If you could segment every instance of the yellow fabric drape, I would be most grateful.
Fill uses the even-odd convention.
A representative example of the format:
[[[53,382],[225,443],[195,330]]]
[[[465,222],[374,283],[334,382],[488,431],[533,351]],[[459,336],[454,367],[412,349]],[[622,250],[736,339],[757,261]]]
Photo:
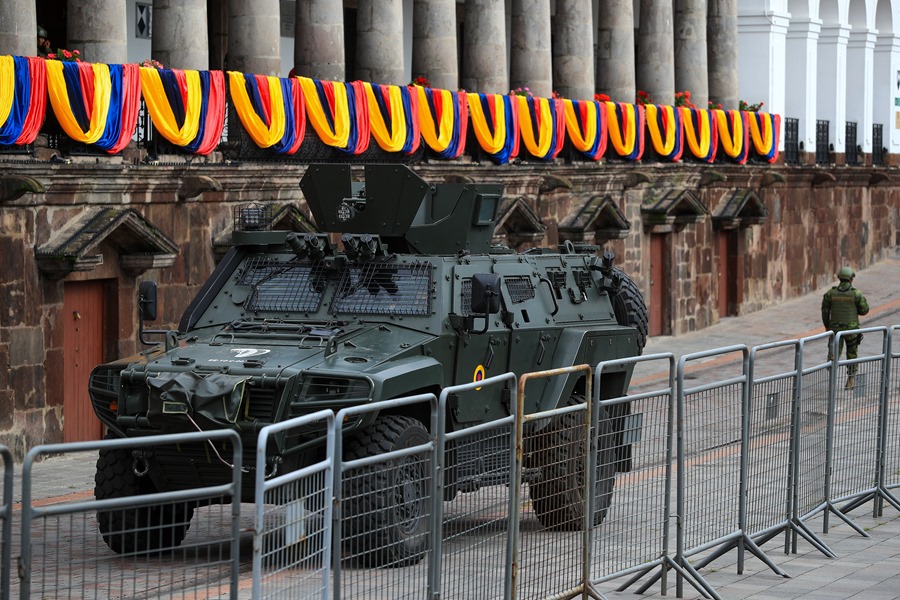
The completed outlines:
[[[401,152],[406,142],[407,131],[403,101],[400,88],[394,85],[388,86],[389,108],[391,117],[390,132],[379,107],[375,94],[375,90],[369,82],[363,82],[368,103],[370,126],[372,134],[379,146],[387,152]]]
[[[0,127],[4,124],[9,116],[13,104],[15,89],[15,64],[13,56],[0,56]]]
[[[63,71],[63,62],[48,59],[47,63],[48,93],[54,113],[60,125],[69,137],[75,141],[87,144],[96,143],[106,131],[108,112],[110,107],[111,79],[108,65],[97,63],[90,65],[93,71],[94,88],[89,127],[87,131],[83,131],[72,111]]]
[[[660,106],[652,104],[645,105],[647,127],[655,150],[661,156],[667,156],[673,153],[676,143],[675,107],[669,106]],[[662,138],[663,133],[660,129],[657,118],[660,111],[663,113],[663,120],[668,126],[665,132],[665,139]]]
[[[505,104],[501,95],[495,95],[494,112],[492,116],[494,124],[493,134],[487,124],[487,117],[482,108],[481,95],[477,93],[467,93],[467,99],[471,121],[476,137],[484,151],[490,154],[496,154],[503,150],[507,141]]]
[[[533,98],[533,102],[539,112],[541,125],[538,132],[538,139],[535,140],[533,123],[526,96],[516,96],[518,103],[521,136],[527,150],[534,156],[542,158],[546,156],[553,141],[553,116],[550,109],[550,104],[547,98]]]
[[[453,140],[454,128],[454,117],[452,104],[455,100],[449,90],[432,89],[432,94],[441,94],[443,110],[440,119],[440,123],[436,124],[432,115],[427,96],[424,87],[416,86],[416,90],[419,96],[419,110],[420,128],[422,136],[427,145],[437,152],[442,152],[447,149]]]
[[[200,76],[198,71],[192,70],[184,71],[187,90],[185,106],[185,118],[182,126],[178,127],[175,117],[165,93],[157,68],[141,67],[140,71],[143,96],[154,125],[161,135],[177,146],[185,146],[194,140],[198,134],[202,102]]]
[[[637,133],[635,129],[636,118],[635,111],[635,105],[629,104],[621,104],[622,108],[625,113],[624,124],[619,121],[616,111],[616,103],[607,100],[606,105],[608,120],[608,128],[610,139],[617,153],[621,156],[628,156],[633,153],[637,137]]]
[[[694,157],[704,159],[709,156],[711,140],[710,122],[710,118],[700,118],[700,125],[699,140],[698,133],[695,129],[691,115],[691,109],[687,107],[679,107],[678,110],[681,111],[682,121],[686,141],[690,150]]]
[[[744,138],[743,117],[740,111],[727,111],[714,109],[713,113],[717,121],[718,131],[718,135],[722,148],[729,157],[734,158],[738,157],[744,150],[743,145]],[[729,122],[728,113],[734,113],[731,121],[733,124],[733,129],[729,127]]]
[[[284,98],[280,80],[276,77],[266,76],[270,100],[270,124],[267,125],[254,109],[246,88],[246,81],[242,72],[229,71],[230,90],[235,109],[244,127],[258,147],[267,148],[281,141],[285,132],[286,122]]]
[[[587,152],[591,150],[597,135],[597,113],[599,106],[596,101],[591,102],[585,101],[586,109],[586,119],[584,125],[585,129],[583,135],[577,118],[575,112],[576,108],[572,100],[568,99],[564,99],[564,112],[567,130],[570,139],[576,150],[583,152]]]
[[[755,148],[758,153],[764,155],[770,152],[773,146],[774,126],[772,115],[766,114],[760,114],[758,120],[756,115],[750,114],[748,118],[750,134]],[[761,121],[762,132],[760,130],[760,125],[759,121]]]
[[[330,126],[319,97],[315,81],[307,77],[299,77],[307,109],[307,115],[321,141],[327,145],[339,148],[346,148],[349,142],[350,128],[350,118],[347,92],[344,82],[333,82],[334,104],[333,118],[334,128]]]

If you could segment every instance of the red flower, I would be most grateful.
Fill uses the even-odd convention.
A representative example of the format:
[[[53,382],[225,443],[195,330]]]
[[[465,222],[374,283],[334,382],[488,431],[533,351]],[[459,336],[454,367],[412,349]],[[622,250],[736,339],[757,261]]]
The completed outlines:
[[[58,56],[54,53],[48,53],[47,56],[48,59],[56,59],[57,57]]]
[[[73,50],[72,53],[73,54],[76,56],[79,56],[80,54],[79,50],[75,49],[77,50]]]
[[[67,58],[72,58],[73,54],[69,51],[64,49],[62,51],[64,57]]]
[[[600,102],[607,102],[611,100],[609,96],[605,94],[601,93],[595,93],[594,96],[594,100]]]

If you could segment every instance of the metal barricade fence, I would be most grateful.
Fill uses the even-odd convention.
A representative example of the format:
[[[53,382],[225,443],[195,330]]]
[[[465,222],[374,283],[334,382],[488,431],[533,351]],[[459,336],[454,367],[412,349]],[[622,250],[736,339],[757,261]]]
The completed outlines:
[[[236,432],[224,430],[123,439],[36,446],[27,453],[23,465],[21,543],[19,565],[19,594],[21,598],[112,598],[212,596],[227,595],[237,597],[239,565],[241,441]],[[133,452],[143,448],[182,447],[193,444],[211,445],[222,442],[209,453],[223,459],[231,451],[230,483],[162,493],[146,493],[153,485],[136,475]],[[99,451],[98,469],[103,469],[117,490],[100,500],[77,500],[47,505],[32,502],[32,479],[36,461],[42,456]]]
[[[601,525],[590,532],[590,582],[594,584],[631,574],[636,575],[618,590],[623,591],[647,574],[659,568],[658,574],[635,592],[644,593],[659,578],[661,593],[666,594],[668,568],[681,569],[673,560],[675,551],[670,518],[674,494],[673,465],[675,427],[674,354],[665,353],[599,363],[594,372],[594,447],[601,449],[598,455],[603,456],[604,449],[611,450],[612,468],[617,471],[611,504]],[[606,374],[633,370],[638,364],[668,361],[668,375],[664,387],[617,398],[604,398],[603,383]],[[603,422],[611,423],[619,420],[611,429],[622,433],[612,434]]]
[[[6,446],[0,445],[0,455],[3,465],[3,480],[2,497],[0,497],[0,600],[9,600],[11,563],[12,529],[12,507],[14,472],[12,455]]]
[[[748,411],[748,442],[745,448],[747,457],[745,516],[742,520],[742,528],[753,538],[769,539],[791,527],[790,515],[792,483],[791,474],[793,414],[800,387],[801,358],[799,339],[757,346],[750,350],[749,372],[750,388]],[[785,363],[793,367],[783,371]]]
[[[335,420],[333,410],[323,410],[262,428],[257,439],[255,482],[255,508],[252,593],[254,599],[288,597],[292,599],[311,598],[327,599],[330,591],[333,487],[334,477]],[[291,446],[324,433],[324,448],[321,459],[295,471],[276,476],[277,463],[271,464],[267,459],[267,449],[270,444],[279,447]]]
[[[333,538],[333,589],[335,598],[388,597],[393,599],[422,597],[422,590],[430,589],[433,557],[433,508],[437,500],[432,495],[432,469],[437,463],[435,434],[438,430],[437,398],[433,394],[423,394],[341,409],[336,416]],[[420,419],[396,414],[398,410],[418,412]],[[344,428],[363,426],[345,439]],[[423,422],[430,417],[430,424]]]
[[[677,513],[679,520],[676,562],[693,575],[711,596],[719,598],[696,571],[733,548],[738,550],[737,571],[743,573],[744,550],[749,550],[777,574],[785,576],[784,572],[767,557],[749,535],[746,529],[748,455],[750,420],[750,380],[749,351],[743,344],[682,356],[677,369],[678,426],[677,473]],[[719,361],[736,352],[741,354],[741,371],[738,375],[688,387],[685,382],[688,362],[704,359]],[[709,550],[713,551],[692,566],[687,557]],[[682,594],[682,576],[676,579],[677,594]]]
[[[885,427],[883,431],[884,443],[883,486],[888,491],[900,488],[900,325],[891,326],[888,341],[888,373],[886,377],[886,409]]]
[[[611,480],[597,481],[590,433],[592,386],[593,375],[591,365],[583,365],[524,374],[519,379],[517,406],[516,447],[516,476],[512,490],[518,510],[518,518],[512,522],[515,529],[513,555],[515,564],[510,598],[572,597],[582,593],[589,580],[587,571],[588,531],[603,515],[601,510],[589,512],[590,490],[599,490],[605,505],[611,498]],[[527,384],[532,379],[579,375],[584,378],[584,395],[574,394],[568,404],[554,409],[528,414],[524,410]],[[529,502],[524,502],[526,481],[528,485]]]
[[[792,551],[796,553],[798,534],[812,541],[818,539],[804,523],[829,505],[827,503],[825,480],[827,471],[827,454],[830,416],[833,409],[831,401],[833,362],[821,362],[806,366],[808,352],[807,348],[823,342],[831,345],[834,334],[830,331],[823,334],[800,339],[801,375],[798,405],[795,409],[793,475],[793,490],[791,514],[792,521],[799,526],[793,533],[790,543]],[[825,547],[825,555],[833,556],[832,552]]]
[[[438,467],[434,472],[433,497],[445,500],[435,504],[435,537],[433,598],[509,598],[511,591],[513,557],[511,532],[515,530],[514,496],[511,492],[515,467],[515,442],[516,407],[512,399],[517,397],[517,380],[513,372],[476,382],[444,388],[439,399]],[[468,392],[487,393],[496,386],[504,386],[501,393],[509,394],[510,415],[459,431],[449,431],[450,405],[458,401],[457,396]]]
[[[887,330],[883,327],[838,332],[832,344],[834,359],[831,377],[830,411],[827,462],[831,468],[826,472],[825,493],[830,509],[823,514],[823,531],[828,532],[830,514],[837,515],[864,536],[868,535],[844,515],[877,492],[877,472],[879,445],[879,422],[883,401],[883,385],[887,353]],[[840,350],[852,336],[881,334],[881,354],[852,359],[840,358]],[[834,510],[834,504],[848,502],[847,506]],[[841,376],[844,367],[847,372],[846,386]]]

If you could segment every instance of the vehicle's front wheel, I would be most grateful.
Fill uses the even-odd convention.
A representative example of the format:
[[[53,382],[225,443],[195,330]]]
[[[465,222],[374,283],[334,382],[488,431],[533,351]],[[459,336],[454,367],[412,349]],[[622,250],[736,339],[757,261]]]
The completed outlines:
[[[572,531],[582,529],[587,505],[586,489],[589,464],[584,449],[583,412],[569,412],[554,418],[545,430],[536,433],[537,455],[541,474],[539,480],[529,486],[533,509],[541,525],[546,529]],[[597,454],[597,474],[594,490],[595,504],[592,525],[599,525],[604,519],[611,503],[615,479],[615,455],[609,433],[610,425],[605,409],[601,408],[599,418],[599,433],[600,447]],[[574,396],[569,404],[584,403],[584,397]]]
[[[143,552],[156,553],[179,546],[186,536],[195,507],[189,503],[179,502],[168,504],[120,508],[97,512],[98,526],[104,540],[110,549],[120,554],[130,554]],[[156,488],[149,476],[138,477],[134,472],[132,452],[127,449],[101,449],[97,463],[94,494],[97,500],[137,496],[156,493]]]
[[[344,499],[343,546],[346,558],[369,567],[396,567],[414,564],[424,556],[429,542],[429,520],[431,512],[430,481],[431,468],[428,455],[419,453],[353,469],[344,474],[343,491]],[[421,422],[413,418],[395,415],[379,416],[373,425],[358,433],[346,442],[344,457],[346,461],[377,456],[427,443],[431,437]]]

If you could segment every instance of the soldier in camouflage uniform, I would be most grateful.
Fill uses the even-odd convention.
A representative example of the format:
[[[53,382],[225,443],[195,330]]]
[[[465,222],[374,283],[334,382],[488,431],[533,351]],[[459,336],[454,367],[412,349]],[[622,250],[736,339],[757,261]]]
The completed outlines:
[[[862,292],[851,285],[856,274],[851,268],[844,266],[838,272],[839,285],[831,288],[824,295],[821,307],[823,325],[827,329],[835,332],[859,329],[859,316],[869,313],[869,307],[866,299]],[[863,337],[863,334],[851,334],[842,337],[838,353],[838,360],[843,352],[843,342],[847,343],[847,360],[858,358],[858,349]],[[844,389],[851,389],[854,385],[854,378],[857,371],[858,365],[852,363],[848,368],[848,378]],[[829,345],[828,361],[833,361],[833,346]]]

